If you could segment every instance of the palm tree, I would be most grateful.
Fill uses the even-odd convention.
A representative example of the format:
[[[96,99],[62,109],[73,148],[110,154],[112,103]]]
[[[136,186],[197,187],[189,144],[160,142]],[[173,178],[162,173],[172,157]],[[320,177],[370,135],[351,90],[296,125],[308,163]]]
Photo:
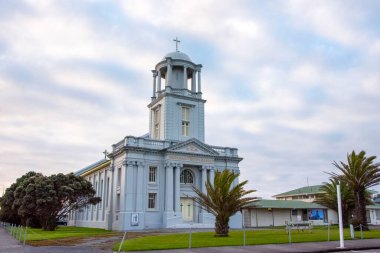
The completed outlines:
[[[194,187],[192,188],[198,196],[193,198],[194,202],[200,205],[201,208],[211,213],[215,216],[215,236],[225,237],[228,236],[229,226],[228,226],[230,217],[243,208],[247,204],[256,199],[253,197],[244,197],[256,190],[252,190],[244,191],[243,186],[249,181],[244,181],[233,187],[233,182],[240,175],[228,170],[224,170],[223,172],[216,172],[214,178],[213,185],[208,178],[205,185],[206,187],[206,193],[204,193],[200,190]]]
[[[328,182],[324,182],[320,189],[324,193],[318,197],[314,202],[320,204],[338,212],[337,191],[337,186],[340,180],[336,177],[331,177]],[[343,217],[342,218],[344,227],[348,227],[351,214],[351,210],[355,209],[355,203],[353,197],[353,193],[352,189],[348,186],[346,182],[341,182],[340,187],[341,192],[342,210]]]
[[[358,155],[353,150],[352,153],[347,155],[347,164],[343,162],[338,163],[334,161],[333,165],[339,169],[343,174],[341,177],[348,185],[352,190],[354,195],[355,207],[353,222],[356,228],[360,224],[362,225],[364,230],[368,230],[367,218],[366,211],[366,192],[369,188],[379,184],[380,180],[380,163],[373,163],[377,156],[366,157],[366,151],[361,151]],[[332,177],[333,176],[339,177],[336,173],[331,173]]]

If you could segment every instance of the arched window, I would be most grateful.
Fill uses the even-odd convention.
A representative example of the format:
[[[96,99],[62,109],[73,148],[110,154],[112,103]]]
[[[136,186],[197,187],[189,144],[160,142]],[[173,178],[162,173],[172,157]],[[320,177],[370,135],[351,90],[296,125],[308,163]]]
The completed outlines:
[[[193,184],[194,182],[194,178],[193,174],[190,169],[186,169],[182,171],[180,175],[180,183],[185,184]]]

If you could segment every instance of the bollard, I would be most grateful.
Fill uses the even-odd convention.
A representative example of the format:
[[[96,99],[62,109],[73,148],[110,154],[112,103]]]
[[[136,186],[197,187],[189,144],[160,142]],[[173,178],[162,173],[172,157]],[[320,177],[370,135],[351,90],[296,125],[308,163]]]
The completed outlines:
[[[291,226],[292,225],[288,226],[289,231],[288,236],[289,234],[289,242],[291,245]]]
[[[22,230],[22,226],[20,225],[19,224],[19,229],[17,239],[19,241],[21,241]]]
[[[330,222],[328,225],[328,241],[330,241]]]
[[[23,244],[24,246],[26,241],[27,235],[28,227],[26,227],[25,230],[24,237]]]
[[[246,230],[244,224],[243,227],[243,233],[244,235],[243,246],[246,246]]]
[[[363,240],[363,233],[362,224],[360,224],[360,228],[361,240]]]
[[[10,235],[13,236],[13,224],[11,224]]]
[[[192,227],[190,223],[189,239],[189,250],[191,248],[192,244]]]
[[[354,230],[354,228],[352,224],[348,225],[350,226],[350,234],[352,239],[355,239]]]

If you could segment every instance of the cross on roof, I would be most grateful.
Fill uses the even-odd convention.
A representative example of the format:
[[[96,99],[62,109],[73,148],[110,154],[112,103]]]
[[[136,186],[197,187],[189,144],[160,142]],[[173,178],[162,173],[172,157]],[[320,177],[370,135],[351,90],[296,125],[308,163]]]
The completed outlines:
[[[105,159],[107,159],[107,155],[109,154],[107,150],[103,151],[105,152],[101,152],[105,155]]]
[[[178,49],[178,44],[180,43],[180,39],[179,41],[177,37],[172,41],[175,41],[176,45],[176,51],[180,51]]]

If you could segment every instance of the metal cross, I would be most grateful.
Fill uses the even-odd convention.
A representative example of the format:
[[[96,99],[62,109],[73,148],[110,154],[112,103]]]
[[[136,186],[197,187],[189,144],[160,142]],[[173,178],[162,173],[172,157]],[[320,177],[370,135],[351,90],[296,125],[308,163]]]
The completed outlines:
[[[107,155],[109,154],[107,150],[106,150],[102,153],[105,155],[105,159],[107,159]]]
[[[180,39],[179,41],[177,37],[172,41],[175,41],[176,45],[176,51],[180,51],[178,49],[178,44],[180,43]]]

